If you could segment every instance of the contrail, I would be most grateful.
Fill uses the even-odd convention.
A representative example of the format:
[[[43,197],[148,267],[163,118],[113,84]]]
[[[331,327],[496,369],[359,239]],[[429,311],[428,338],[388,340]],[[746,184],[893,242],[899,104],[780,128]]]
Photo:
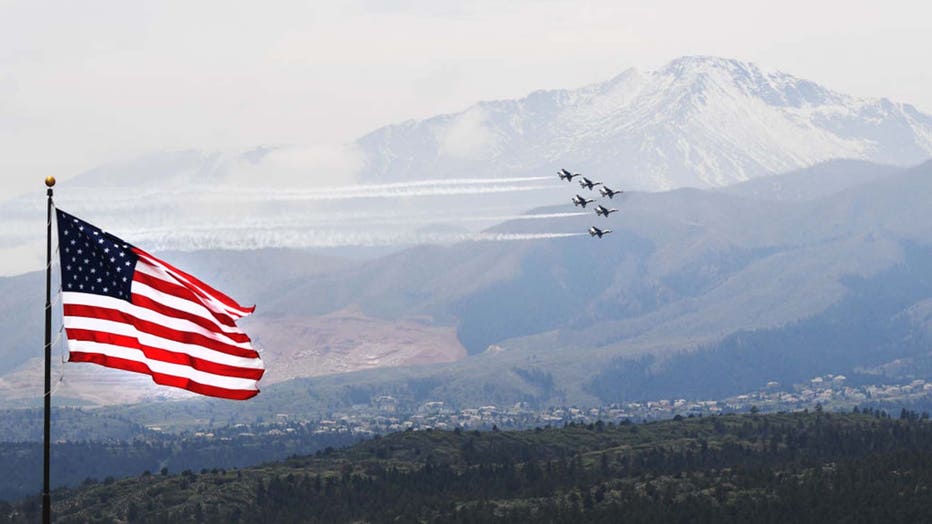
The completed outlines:
[[[491,219],[503,221],[518,220],[530,220],[548,218],[559,218],[591,215],[591,213],[581,212],[565,212],[563,213],[530,214],[496,217],[491,217]]]
[[[368,221],[376,221],[380,224],[402,224],[435,223],[484,222],[500,222],[524,220],[532,220],[586,216],[592,213],[576,212],[529,214],[497,215],[486,216],[462,215],[438,215],[435,211],[418,214],[361,214],[355,217],[335,217],[329,220],[333,222],[344,224],[355,219],[364,223]],[[285,220],[277,221],[279,226],[287,227],[296,223],[311,226],[316,225],[314,219],[291,222]],[[328,217],[324,217],[325,222]]]
[[[388,225],[403,225],[439,223],[482,222],[496,223],[509,221],[547,219],[587,216],[592,213],[576,212],[486,216],[460,216],[440,215],[430,212],[410,215],[383,213],[336,213],[284,218],[242,220],[237,222],[220,225],[210,224],[174,224],[151,228],[143,227],[124,230],[121,234],[130,236],[137,235],[142,237],[171,233],[207,233],[242,234],[242,230],[269,230],[305,227],[310,228],[328,225],[356,226],[369,224]]]
[[[294,194],[326,192],[357,191],[388,191],[438,186],[482,186],[508,184],[516,184],[528,182],[538,182],[544,180],[551,180],[551,177],[517,177],[495,178],[434,179],[376,184],[363,184],[296,189],[288,189],[281,191],[275,191],[275,193],[290,193]],[[254,192],[248,188],[228,188],[235,191]]]
[[[271,189],[267,187],[197,186],[189,186],[182,190],[140,190],[129,197],[151,203],[167,201],[171,203],[177,203],[186,197],[198,201],[260,202],[267,201],[317,201],[368,198],[386,198],[482,194],[555,189],[559,184],[539,184],[552,177],[511,177],[495,179],[470,178],[466,179],[439,179],[379,184],[364,184],[296,189]],[[126,206],[126,195],[117,199],[96,190],[78,198],[83,202],[91,201]],[[76,188],[75,193],[84,192]]]
[[[544,176],[534,176],[530,177],[478,178],[438,178],[426,180],[413,180],[409,182],[392,182],[381,184],[359,184],[336,186],[324,186],[304,188],[272,188],[268,186],[241,186],[223,185],[223,181],[216,185],[202,186],[196,184],[174,189],[138,190],[135,194],[139,196],[165,196],[176,197],[180,195],[221,193],[232,194],[238,193],[252,195],[269,193],[279,195],[285,194],[294,195],[325,193],[360,192],[380,192],[410,189],[444,187],[493,186],[499,186],[503,184],[522,184],[528,182],[540,182],[552,178]],[[102,199],[108,199],[96,190],[92,192]],[[549,184],[554,188],[560,184]],[[73,188],[78,191],[85,188]]]
[[[475,237],[468,239],[474,241],[503,241],[526,240],[549,239],[584,236],[588,233],[519,233],[478,233]]]
[[[136,243],[144,243],[152,249],[170,249],[191,250],[211,248],[252,249],[267,247],[300,247],[381,246],[423,244],[449,244],[461,242],[534,240],[581,236],[585,233],[515,233],[392,231],[390,226],[402,225],[471,223],[476,224],[565,218],[589,215],[585,212],[566,212],[527,214],[508,213],[508,206],[497,209],[472,209],[406,210],[391,203],[371,210],[364,206],[340,206],[342,210],[299,209],[293,205],[255,210],[247,209],[222,223],[192,220],[192,224],[184,224],[173,211],[185,207],[196,210],[205,205],[210,209],[212,204],[257,204],[281,202],[337,201],[365,198],[396,198],[453,195],[476,195],[525,191],[549,190],[558,187],[548,176],[532,177],[436,179],[393,183],[273,190],[267,187],[190,186],[183,189],[136,194],[132,201],[111,198],[98,192],[92,196],[98,213],[102,210],[118,213],[128,207],[137,210],[136,219],[123,219],[120,234]],[[275,213],[278,217],[262,218],[252,212]],[[145,227],[150,224],[160,224],[155,227]]]
[[[536,177],[514,177],[492,178],[470,178],[448,179],[435,179],[379,184],[374,184],[358,186],[342,186],[343,187],[359,187],[377,189],[385,188],[416,187],[442,184],[449,185],[480,185],[492,183],[516,183],[546,180],[552,180],[552,177],[544,176]],[[326,189],[339,189],[341,186],[336,186]]]
[[[242,201],[328,201],[359,199],[470,195],[489,194],[553,189],[554,185],[507,185],[492,184],[484,186],[474,185],[455,185],[413,186],[377,189],[369,189],[364,186],[351,186],[346,188],[330,190],[314,190],[258,193],[254,192],[229,192],[223,191],[215,192],[206,196],[209,200]]]
[[[486,232],[468,233],[386,232],[282,230],[273,230],[240,232],[235,236],[213,232],[209,235],[194,233],[185,231],[141,237],[149,248],[155,250],[186,250],[219,249],[248,250],[270,247],[302,248],[357,247],[377,247],[399,245],[432,244],[452,244],[468,242],[501,242],[552,239],[583,236],[587,233],[490,233]]]

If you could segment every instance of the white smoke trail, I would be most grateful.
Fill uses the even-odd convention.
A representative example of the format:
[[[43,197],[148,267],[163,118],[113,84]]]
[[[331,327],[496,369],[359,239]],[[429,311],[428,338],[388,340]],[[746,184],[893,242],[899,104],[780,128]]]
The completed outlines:
[[[268,187],[190,186],[175,190],[136,194],[129,198],[112,198],[106,192],[85,190],[91,198],[81,200],[84,207],[93,208],[95,213],[119,217],[119,225],[111,230],[128,241],[155,250],[233,249],[244,250],[271,247],[306,248],[355,246],[366,247],[424,244],[451,244],[462,242],[531,240],[580,236],[585,233],[504,233],[415,230],[418,226],[432,224],[468,224],[486,227],[496,223],[585,216],[588,212],[565,212],[528,214],[508,213],[513,207],[481,208],[493,199],[474,199],[476,204],[463,208],[435,205],[431,210],[420,205],[400,206],[390,200],[383,204],[338,205],[339,209],[299,204],[314,201],[341,201],[354,199],[470,195],[545,190],[557,188],[549,176],[491,179],[473,178],[422,180],[407,182],[277,190]],[[222,222],[195,218],[211,216],[219,211],[227,211]]]
[[[580,236],[586,236],[588,233],[497,233],[477,233],[474,237],[467,239],[471,241],[504,241],[527,240],[549,239],[564,238]]]
[[[531,220],[549,218],[557,218],[572,217],[589,215],[592,213],[582,212],[564,212],[562,213],[529,214],[508,216],[502,217],[491,217],[492,220],[500,221],[521,220]]]
[[[364,186],[356,186],[376,189],[387,188],[412,187],[427,186],[440,184],[449,185],[480,185],[492,183],[516,183],[546,180],[552,180],[552,177],[544,176],[536,177],[514,177],[492,178],[472,178],[450,179],[435,179],[379,184],[375,184]]]
[[[191,250],[214,249],[248,250],[272,247],[299,248],[366,247],[401,246],[423,244],[452,244],[468,242],[501,242],[552,239],[585,236],[587,233],[525,233],[451,232],[447,233],[411,232],[399,232],[329,231],[285,230],[275,230],[239,232],[235,235],[225,235],[213,230],[207,235],[187,231],[153,235],[141,235],[133,240],[145,244],[150,250]]]
[[[528,182],[538,182],[551,179],[551,177],[506,177],[504,178],[473,178],[451,179],[434,179],[376,184],[362,184],[342,186],[319,187],[303,189],[276,189],[269,192],[278,195],[284,194],[295,195],[302,195],[323,193],[358,192],[381,192],[423,188],[473,186],[492,186],[508,184],[518,184]],[[254,195],[256,190],[262,188],[228,187],[227,191],[236,191]]]
[[[237,235],[249,230],[273,230],[285,228],[316,228],[335,225],[355,227],[369,225],[383,226],[388,225],[446,224],[467,222],[492,223],[587,216],[592,213],[575,212],[485,216],[440,215],[436,213],[336,213],[271,218],[254,218],[225,223],[221,225],[200,223],[194,224],[174,224],[151,227],[128,228],[119,232],[129,238],[136,236],[152,237],[162,234],[177,233],[203,234],[205,233]]]
[[[357,188],[347,189],[336,192],[305,191],[301,192],[274,192],[258,195],[254,193],[246,193],[233,195],[225,194],[211,195],[211,198],[221,198],[227,201],[238,199],[249,201],[326,201],[358,199],[391,198],[441,196],[476,195],[553,189],[554,185],[499,185],[494,184],[486,186],[471,185],[457,186],[434,186],[414,187],[374,190],[365,190]]]
[[[511,177],[496,179],[440,179],[393,183],[322,187],[302,189],[286,188],[271,188],[264,186],[241,187],[219,185],[209,186],[188,186],[183,189],[167,190],[141,190],[129,195],[122,194],[117,198],[98,188],[91,191],[84,191],[75,187],[76,199],[86,203],[124,207],[128,204],[127,200],[142,201],[147,204],[181,203],[188,199],[197,202],[209,201],[242,202],[305,201],[322,201],[367,198],[383,198],[467,195],[555,189],[558,184],[527,184],[550,179],[550,177]]]

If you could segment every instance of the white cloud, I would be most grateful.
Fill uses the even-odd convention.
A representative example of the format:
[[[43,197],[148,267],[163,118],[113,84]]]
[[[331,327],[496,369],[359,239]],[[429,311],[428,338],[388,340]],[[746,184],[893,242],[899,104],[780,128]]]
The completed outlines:
[[[441,153],[448,156],[459,158],[466,158],[483,156],[495,144],[495,136],[485,124],[487,117],[484,111],[478,107],[474,107],[460,115],[447,126],[439,131],[438,141]]]
[[[105,163],[169,149],[228,150],[266,144],[346,143],[382,124],[461,110],[477,100],[519,97],[535,89],[578,86],[608,78],[633,65],[648,70],[683,54],[712,54],[746,59],[811,79],[853,95],[886,96],[932,111],[932,77],[922,72],[932,56],[927,36],[932,30],[932,5],[898,0],[883,3],[833,0],[818,3],[790,0],[779,4],[725,0],[682,2],[635,0],[476,2],[467,3],[423,0],[334,2],[289,0],[274,2],[166,2],[6,0],[0,8],[0,201],[27,190],[42,194],[41,180],[48,174],[62,179]]]
[[[257,161],[230,160],[223,173],[226,185],[301,190],[353,184],[362,161],[357,152],[341,145],[383,124],[461,110],[479,100],[520,97],[535,89],[573,87],[606,79],[632,66],[648,70],[682,54],[711,54],[755,61],[854,95],[891,97],[932,112],[932,78],[925,67],[931,60],[932,4],[901,0],[884,2],[789,0],[779,3],[714,0],[691,2],[633,0],[476,2],[363,0],[339,2],[285,0],[274,2],[181,2],[0,0],[0,202],[29,190],[37,205],[16,222],[3,223],[0,256],[5,274],[44,263],[43,249],[25,249],[21,234],[44,220],[44,177],[51,174],[63,180],[86,170],[161,150],[248,150],[260,144],[296,144],[274,149]],[[495,140],[484,124],[487,114],[468,112],[438,135],[446,155],[466,158],[494,146]],[[241,213],[243,203],[206,199],[197,208],[201,215],[180,217],[190,221]],[[171,205],[135,218],[141,226],[179,218]],[[441,190],[415,188],[391,202],[392,210],[424,206],[424,199],[405,203],[407,197]],[[429,211],[445,212],[448,198]]]
[[[260,150],[254,154],[239,158],[230,169],[230,174],[225,177],[225,185],[287,190],[311,187],[327,187],[353,184],[364,162],[364,155],[352,145],[337,145],[319,144],[308,146],[291,146],[271,148],[264,152]]]

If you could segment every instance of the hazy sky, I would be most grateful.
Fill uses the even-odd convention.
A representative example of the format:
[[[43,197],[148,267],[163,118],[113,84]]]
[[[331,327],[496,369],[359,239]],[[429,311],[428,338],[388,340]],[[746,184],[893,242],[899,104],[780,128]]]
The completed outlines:
[[[31,189],[42,192],[41,179],[49,173],[63,179],[101,164],[165,149],[232,149],[268,144],[310,145],[347,142],[383,124],[461,110],[477,100],[520,97],[536,89],[575,87],[609,78],[632,65],[649,71],[678,56],[703,54],[742,59],[822,83],[830,88],[858,96],[884,96],[932,111],[932,6],[917,1],[655,1],[473,1],[463,4],[433,0],[314,2],[177,2],[0,0],[0,200]]]

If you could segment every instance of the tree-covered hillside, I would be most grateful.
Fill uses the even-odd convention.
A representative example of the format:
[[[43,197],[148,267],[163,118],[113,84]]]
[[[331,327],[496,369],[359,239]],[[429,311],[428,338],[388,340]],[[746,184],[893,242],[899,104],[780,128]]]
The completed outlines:
[[[932,426],[927,417],[904,411],[898,420],[876,412],[846,414],[814,412],[684,418],[648,424],[591,424],[513,432],[427,431],[397,433],[343,449],[240,470],[185,471],[179,475],[152,475],[88,485],[53,493],[53,513],[58,522],[614,522],[801,522],[810,521],[919,522],[932,514]],[[39,500],[32,499],[11,507],[0,507],[0,515],[14,523],[36,520]]]

